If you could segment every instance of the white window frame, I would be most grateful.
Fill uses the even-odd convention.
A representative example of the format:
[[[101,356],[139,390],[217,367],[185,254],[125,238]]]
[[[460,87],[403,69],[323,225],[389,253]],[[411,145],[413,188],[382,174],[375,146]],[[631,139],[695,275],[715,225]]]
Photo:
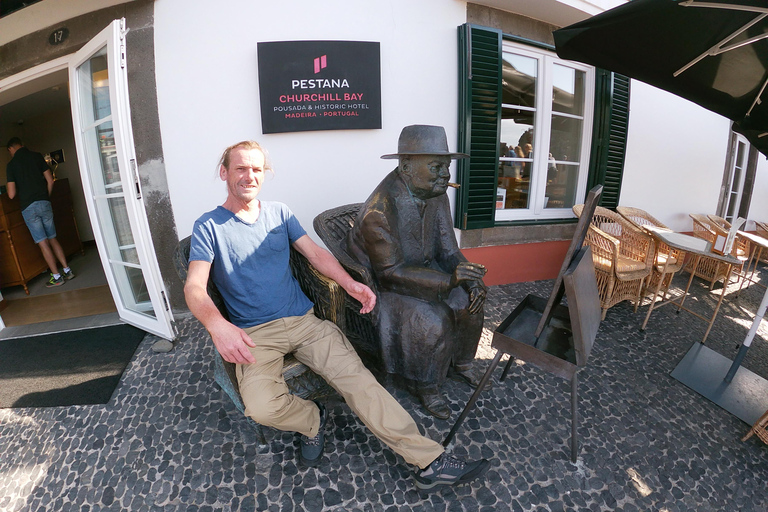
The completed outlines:
[[[552,109],[552,69],[555,64],[581,71],[585,73],[584,101],[582,135],[579,164],[579,172],[575,202],[578,204],[584,201],[588,177],[594,109],[595,81],[595,71],[594,67],[558,58],[554,53],[504,40],[502,51],[509,52],[536,59],[538,63],[536,101],[536,116],[534,130],[533,157],[536,167],[532,170],[529,194],[530,199],[529,208],[509,209],[496,209],[495,214],[495,222],[530,220],[549,220],[575,218],[572,208],[544,208],[548,160],[551,131]]]
[[[727,184],[724,191],[724,198],[721,216],[730,222],[739,217],[739,212],[743,198],[744,185],[749,164],[750,143],[744,136],[738,133],[734,133],[734,140],[727,170]],[[739,148],[743,146],[742,161],[738,162]],[[729,214],[729,209],[733,203],[733,214]],[[737,168],[740,172],[737,180],[736,172]]]

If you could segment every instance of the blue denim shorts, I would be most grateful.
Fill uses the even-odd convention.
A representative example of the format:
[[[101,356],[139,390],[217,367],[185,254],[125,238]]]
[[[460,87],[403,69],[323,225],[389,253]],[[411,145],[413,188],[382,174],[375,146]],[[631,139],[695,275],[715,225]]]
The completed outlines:
[[[56,238],[56,233],[52,209],[50,201],[41,200],[34,202],[22,211],[22,215],[35,243],[37,244],[46,239]]]

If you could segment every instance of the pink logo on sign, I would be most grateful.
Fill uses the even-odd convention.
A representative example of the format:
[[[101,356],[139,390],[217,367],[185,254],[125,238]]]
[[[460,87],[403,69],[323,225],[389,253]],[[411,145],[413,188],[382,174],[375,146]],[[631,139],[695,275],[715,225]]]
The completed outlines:
[[[322,68],[323,69],[327,67],[327,57],[328,56],[324,55],[322,56],[314,59],[314,73],[316,74],[320,72]]]

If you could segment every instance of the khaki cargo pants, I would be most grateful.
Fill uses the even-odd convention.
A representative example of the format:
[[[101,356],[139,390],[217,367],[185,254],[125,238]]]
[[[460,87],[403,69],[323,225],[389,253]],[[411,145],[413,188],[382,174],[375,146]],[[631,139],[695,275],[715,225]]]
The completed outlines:
[[[306,315],[279,319],[245,330],[257,346],[249,349],[257,363],[237,366],[237,374],[246,414],[261,424],[287,431],[295,431],[311,437],[316,435],[319,428],[319,411],[314,403],[290,394],[282,375],[283,359],[285,354],[293,352],[296,358],[326,380],[341,396],[373,434],[411,464],[424,468],[443,452],[442,445],[421,435],[414,420],[392,396],[378,382],[362,362],[342,332],[331,322],[318,319],[311,310]]]

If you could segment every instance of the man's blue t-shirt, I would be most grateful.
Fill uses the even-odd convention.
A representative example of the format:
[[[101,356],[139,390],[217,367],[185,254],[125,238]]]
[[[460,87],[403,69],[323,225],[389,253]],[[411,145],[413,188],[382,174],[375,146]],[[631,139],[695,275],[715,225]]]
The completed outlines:
[[[232,323],[241,328],[256,326],[279,318],[304,315],[314,306],[302,291],[297,280],[292,275],[289,264],[289,246],[307,233],[287,206],[279,202],[261,201],[259,218],[251,225],[221,206],[201,216],[194,224],[190,250],[190,261],[206,261],[212,263],[211,275],[224,300]]]

